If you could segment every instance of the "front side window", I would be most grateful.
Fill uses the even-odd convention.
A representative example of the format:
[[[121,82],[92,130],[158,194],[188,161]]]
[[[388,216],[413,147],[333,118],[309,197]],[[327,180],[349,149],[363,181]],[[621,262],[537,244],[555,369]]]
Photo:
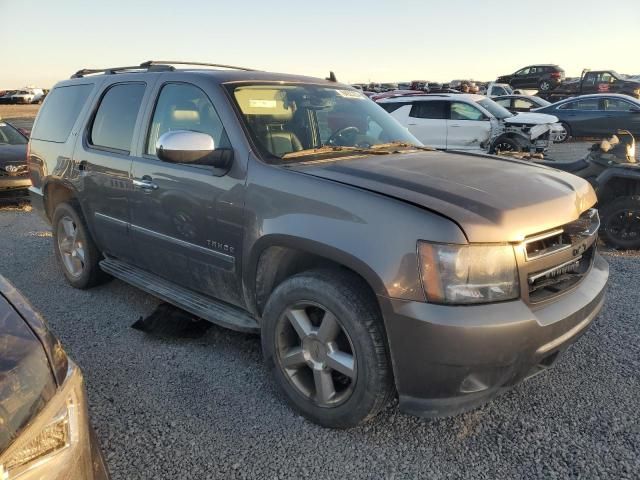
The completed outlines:
[[[184,130],[208,134],[213,138],[215,148],[230,148],[229,141],[221,121],[212,103],[203,91],[194,85],[181,83],[169,83],[163,87],[157,100],[152,122],[147,136],[146,153],[155,156],[157,140],[166,132],[180,130]]]
[[[421,102],[414,102],[410,113],[410,117],[426,119],[446,119],[447,115],[446,108],[448,103],[444,101],[423,101]]]
[[[517,72],[516,73],[515,75],[518,76],[523,76],[528,74],[530,70],[530,68],[525,68]]]
[[[421,144],[391,116],[380,107],[357,91],[336,86],[305,84],[279,84],[228,85],[229,89],[253,141],[267,161],[290,160],[307,160],[309,156],[320,154],[319,149],[323,155],[345,155],[338,152],[348,149],[367,149],[380,145],[396,142],[418,145]]]
[[[492,115],[497,118],[501,120],[512,116],[514,115],[510,112],[508,110],[491,99],[487,98],[482,99],[475,102],[486,110]]]
[[[479,110],[471,105],[465,103],[459,102],[451,102],[451,111],[450,116],[451,120],[463,120],[474,121],[483,120],[484,114]]]
[[[79,114],[94,86],[93,84],[79,84],[69,86],[57,87],[50,91],[39,113],[30,138],[51,142],[62,143],[66,141],[76,121]]]
[[[510,108],[511,104],[511,100],[507,98],[505,99],[501,99],[495,100],[498,104],[506,108]]]
[[[135,125],[145,89],[145,83],[125,83],[112,85],[104,94],[94,118],[90,132],[89,143],[96,147],[116,150],[129,153],[131,147]]]
[[[591,111],[599,110],[599,100],[596,98],[592,99],[586,99],[577,101],[573,103],[572,109],[576,110]]]

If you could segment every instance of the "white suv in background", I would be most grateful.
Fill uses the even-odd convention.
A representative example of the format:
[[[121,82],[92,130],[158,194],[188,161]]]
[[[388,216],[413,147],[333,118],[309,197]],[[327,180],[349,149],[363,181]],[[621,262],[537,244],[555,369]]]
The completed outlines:
[[[394,117],[425,145],[440,149],[470,150],[494,153],[498,151],[521,151],[544,152],[556,138],[560,131],[557,117],[551,115],[532,113],[523,113],[515,115],[485,96],[468,94],[425,94],[382,99],[376,102]]]

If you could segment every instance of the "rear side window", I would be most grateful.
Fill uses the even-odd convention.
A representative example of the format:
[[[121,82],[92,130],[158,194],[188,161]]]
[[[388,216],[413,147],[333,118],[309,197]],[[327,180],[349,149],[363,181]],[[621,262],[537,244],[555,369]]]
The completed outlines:
[[[135,125],[145,89],[145,83],[127,83],[123,84],[117,84],[109,88],[103,96],[93,121],[90,132],[89,143],[97,147],[116,150],[128,153],[131,147]]]
[[[443,101],[428,101],[426,102],[415,102],[410,113],[410,116],[415,118],[432,119],[446,119],[447,115],[446,110],[447,102]]]
[[[33,132],[31,136],[34,139],[60,143],[64,143],[67,139],[80,112],[93,88],[93,84],[81,84],[54,88],[47,96],[47,98],[40,112]]]

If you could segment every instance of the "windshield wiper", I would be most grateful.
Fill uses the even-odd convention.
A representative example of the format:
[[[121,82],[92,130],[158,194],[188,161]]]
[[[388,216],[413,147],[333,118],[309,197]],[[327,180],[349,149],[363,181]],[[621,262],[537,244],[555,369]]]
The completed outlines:
[[[382,154],[386,154],[390,153],[373,149],[372,147],[368,148],[345,146],[332,146],[326,145],[324,146],[312,149],[308,149],[286,153],[280,158],[287,159],[296,158],[313,155],[319,155],[336,152],[340,152],[361,153],[378,155]]]

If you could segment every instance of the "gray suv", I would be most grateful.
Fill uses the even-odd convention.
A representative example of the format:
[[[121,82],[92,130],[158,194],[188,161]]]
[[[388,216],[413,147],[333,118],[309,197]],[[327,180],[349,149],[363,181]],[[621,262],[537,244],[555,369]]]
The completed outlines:
[[[594,192],[586,181],[566,173],[520,161],[483,155],[438,152],[425,148],[380,107],[353,88],[333,81],[213,65],[147,62],[138,66],[80,71],[50,91],[34,125],[29,156],[33,204],[52,223],[55,254],[71,286],[88,289],[112,275],[204,319],[235,330],[260,333],[265,359],[287,401],[307,418],[324,426],[346,428],[371,418],[397,393],[401,410],[420,416],[452,415],[475,407],[520,381],[547,369],[591,324],[602,305],[609,267],[595,249],[599,223]]]

